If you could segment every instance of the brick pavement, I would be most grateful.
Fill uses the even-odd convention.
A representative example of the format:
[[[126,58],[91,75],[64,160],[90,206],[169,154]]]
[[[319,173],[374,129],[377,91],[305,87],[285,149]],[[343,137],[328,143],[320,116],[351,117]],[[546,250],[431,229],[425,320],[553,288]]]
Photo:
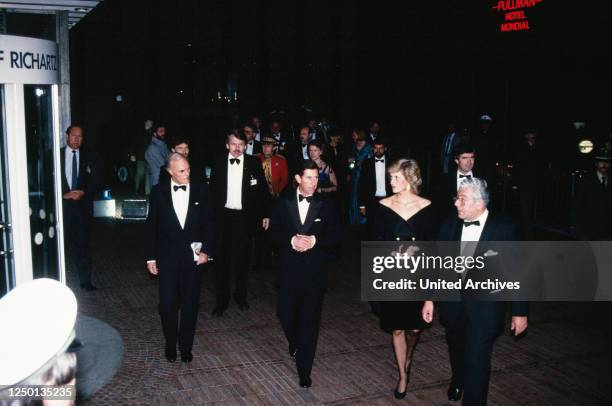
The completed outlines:
[[[79,290],[75,273],[68,269],[68,283],[76,292],[81,312],[106,322],[118,330],[124,341],[126,350],[123,365],[111,382],[88,400],[78,402],[86,405],[211,404],[253,405],[344,404],[378,405],[389,404],[445,405],[450,373],[443,329],[436,323],[424,333],[416,350],[407,398],[396,402],[391,394],[397,380],[390,337],[379,330],[376,318],[370,314],[368,305],[359,301],[359,273],[335,268],[330,279],[330,287],[325,300],[320,338],[312,375],[313,385],[309,390],[299,388],[294,364],[287,354],[286,342],[275,314],[275,294],[274,277],[271,271],[253,274],[250,279],[250,311],[242,312],[231,306],[222,319],[214,319],[209,315],[214,303],[210,274],[205,275],[192,364],[168,363],[163,357],[163,339],[157,309],[157,281],[149,278],[144,269],[140,238],[144,231],[143,224],[97,221],[94,227],[94,283],[101,289],[90,293]],[[561,405],[596,405],[609,404],[608,392],[612,386],[612,328],[600,322],[609,319],[610,304],[571,304],[542,303],[532,305],[530,332],[522,341],[515,342],[508,336],[501,336],[495,345],[489,400],[490,405],[538,404]]]

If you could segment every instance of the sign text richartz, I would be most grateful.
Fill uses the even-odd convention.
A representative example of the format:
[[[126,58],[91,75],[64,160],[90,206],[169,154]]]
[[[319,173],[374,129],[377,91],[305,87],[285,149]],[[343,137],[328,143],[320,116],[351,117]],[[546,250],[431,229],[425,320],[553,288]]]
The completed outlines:
[[[46,84],[58,84],[59,61],[57,44],[52,41],[40,39],[7,35],[0,35],[0,83]]]
[[[492,8],[502,14],[503,14],[503,20],[500,25],[500,32],[527,31],[531,29],[528,17],[528,11],[543,1],[544,0],[498,0]]]

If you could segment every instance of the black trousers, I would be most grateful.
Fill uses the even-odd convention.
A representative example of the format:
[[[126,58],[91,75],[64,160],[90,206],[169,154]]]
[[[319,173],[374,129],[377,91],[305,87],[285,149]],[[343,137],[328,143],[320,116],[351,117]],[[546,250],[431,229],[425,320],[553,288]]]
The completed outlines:
[[[75,202],[64,202],[63,209],[63,218],[65,242],[65,246],[78,270],[79,276],[80,284],[84,284],[91,283],[91,261],[90,238],[90,227],[91,217],[90,213],[79,204]]]
[[[215,267],[216,306],[227,307],[229,303],[230,295],[230,279],[231,269],[234,268],[235,278],[235,284],[234,299],[238,302],[245,301],[247,297],[247,288],[248,268],[250,263],[251,245],[251,236],[247,220],[242,211],[225,209],[224,208],[220,238],[220,261]]]
[[[179,260],[172,264],[158,263],[159,269],[159,294],[160,298],[159,309],[166,345],[172,348],[176,348],[177,340],[181,353],[191,352],[195,333],[200,297],[200,270],[193,260],[192,252],[188,252]]]
[[[317,287],[308,287],[298,283],[281,283],[278,297],[277,314],[290,347],[297,349],[296,358],[296,367],[300,377],[310,377],[318,339],[324,289]]]
[[[452,372],[452,385],[464,389],[463,400],[463,406],[485,406],[487,401],[493,344],[495,340],[503,330],[506,304],[502,302],[447,302],[439,304],[439,310],[440,320],[446,330],[446,335]]]

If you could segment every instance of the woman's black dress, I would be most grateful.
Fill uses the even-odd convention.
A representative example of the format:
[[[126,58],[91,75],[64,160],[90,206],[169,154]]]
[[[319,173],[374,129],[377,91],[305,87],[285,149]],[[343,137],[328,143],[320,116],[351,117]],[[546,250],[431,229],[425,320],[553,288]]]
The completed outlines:
[[[388,207],[381,204],[378,211],[374,225],[374,239],[380,241],[430,241],[434,239],[437,228],[436,214],[431,204],[419,211],[407,220]],[[381,302],[380,323],[381,329],[391,334],[394,330],[422,330],[428,324],[423,321],[421,313],[423,302],[398,301]]]

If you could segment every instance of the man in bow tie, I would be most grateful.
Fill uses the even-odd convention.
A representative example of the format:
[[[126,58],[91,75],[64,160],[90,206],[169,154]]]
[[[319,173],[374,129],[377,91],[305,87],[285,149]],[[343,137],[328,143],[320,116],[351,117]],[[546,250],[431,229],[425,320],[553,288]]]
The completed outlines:
[[[459,401],[463,395],[463,404],[471,406],[486,406],[491,364],[492,349],[495,339],[503,332],[507,303],[499,301],[478,301],[465,299],[461,301],[437,303],[440,322],[445,328],[452,373],[451,383],[447,393],[449,401]],[[511,241],[518,240],[518,229],[510,219],[492,214],[487,208],[489,201],[489,194],[485,183],[482,179],[472,177],[462,179],[455,200],[456,216],[450,217],[443,223],[437,241]],[[512,315],[511,329],[516,337],[526,330],[528,322],[528,304],[521,302],[512,302],[510,306]],[[433,321],[434,303],[428,300],[423,306],[423,317],[426,322]],[[476,249],[476,244],[463,244],[466,248],[461,254],[465,256],[467,250]],[[471,278],[469,273],[464,278]]]
[[[387,142],[380,136],[373,142],[373,157],[364,161],[362,165],[361,174],[359,181],[358,197],[360,214],[367,217],[368,229],[368,237],[371,235],[372,227],[379,201],[384,198],[392,195],[392,189],[390,183],[390,178],[387,173],[387,167],[389,159],[387,155]]]
[[[254,156],[262,152],[261,142],[255,139],[256,135],[255,128],[250,124],[246,124],[243,128],[244,134],[246,139],[245,154],[247,155]]]
[[[252,240],[258,229],[267,229],[269,224],[269,195],[267,191],[267,185],[260,160],[256,157],[245,154],[246,140],[245,134],[236,129],[231,131],[226,137],[226,147],[228,151],[214,166],[211,175],[211,190],[214,201],[215,217],[218,223],[219,261],[215,266],[216,305],[212,312],[213,317],[221,317],[230,304],[230,268],[234,268],[235,278],[234,299],[240,310],[248,310],[250,307],[247,301],[247,282]]]
[[[437,195],[438,208],[442,217],[446,217],[455,213],[455,208],[453,204],[453,199],[457,194],[460,182],[465,179],[477,177],[478,173],[475,173],[474,167],[476,160],[476,151],[472,145],[465,143],[460,143],[454,148],[453,153],[454,161],[457,167],[455,171],[449,171],[442,179]]]
[[[315,353],[319,329],[323,296],[327,280],[326,263],[329,259],[328,251],[340,241],[340,227],[334,204],[325,194],[315,194],[318,183],[318,166],[314,161],[306,160],[302,165],[294,177],[298,187],[278,199],[273,209],[270,224],[270,234],[279,251],[279,287],[277,313],[289,345],[289,355],[295,357],[300,387],[310,387],[312,383],[310,376]]]
[[[171,153],[168,159],[167,169],[170,175],[169,185],[159,184],[153,187],[150,197],[147,221],[146,257],[148,270],[151,275],[159,276],[159,309],[165,341],[165,357],[170,363],[177,359],[176,347],[178,342],[182,362],[191,362],[193,341],[197,320],[200,292],[200,277],[199,266],[207,263],[212,250],[213,230],[211,210],[208,191],[205,184],[190,182],[190,165],[185,157],[178,153]],[[180,322],[177,316],[180,308]]]

